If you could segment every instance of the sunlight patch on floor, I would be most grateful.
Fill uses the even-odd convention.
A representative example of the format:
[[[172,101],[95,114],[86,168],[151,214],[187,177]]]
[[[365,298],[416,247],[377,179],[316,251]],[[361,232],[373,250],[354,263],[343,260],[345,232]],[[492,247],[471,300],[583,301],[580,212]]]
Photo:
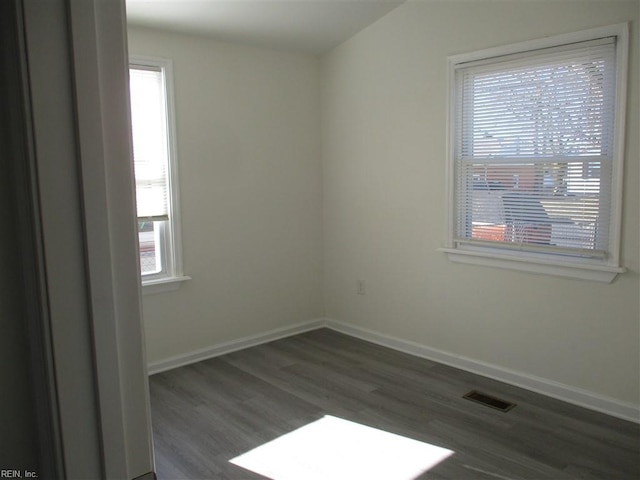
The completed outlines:
[[[369,480],[412,480],[452,455],[453,451],[332,416],[326,416],[230,460],[233,464],[275,480],[351,480],[361,478]]]

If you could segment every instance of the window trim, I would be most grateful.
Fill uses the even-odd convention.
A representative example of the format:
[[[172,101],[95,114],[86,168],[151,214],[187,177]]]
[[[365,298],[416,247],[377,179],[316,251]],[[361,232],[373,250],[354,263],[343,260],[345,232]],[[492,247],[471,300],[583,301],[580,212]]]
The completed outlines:
[[[446,220],[447,236],[445,246],[438,250],[447,254],[451,262],[472,264],[610,283],[618,274],[627,271],[620,263],[620,247],[622,220],[622,197],[626,108],[629,29],[628,22],[614,25],[506,45],[448,57],[448,106],[446,172],[447,201]],[[454,242],[455,236],[455,140],[456,105],[458,101],[456,83],[456,67],[466,63],[487,60],[507,55],[522,54],[540,49],[549,48],[606,37],[617,37],[616,52],[616,88],[613,151],[611,209],[608,256],[606,260],[586,260],[567,257],[556,258],[551,255],[522,252],[499,248],[491,248],[468,245],[458,245]]]
[[[163,249],[163,257],[169,260],[160,273],[141,276],[141,280],[144,294],[158,293],[177,289],[186,280],[191,278],[183,274],[182,241],[181,229],[179,183],[178,179],[176,122],[174,94],[173,63],[171,59],[150,56],[130,55],[128,68],[143,67],[148,67],[160,69],[163,75],[166,106],[168,150],[169,161],[167,172],[169,183],[169,195],[168,202],[170,231],[160,233],[164,236]]]

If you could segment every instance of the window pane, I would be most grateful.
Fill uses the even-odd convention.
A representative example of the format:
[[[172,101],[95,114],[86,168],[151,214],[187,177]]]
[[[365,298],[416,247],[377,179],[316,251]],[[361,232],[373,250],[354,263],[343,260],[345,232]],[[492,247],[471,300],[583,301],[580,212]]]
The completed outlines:
[[[498,62],[489,71],[470,69],[463,76],[463,95],[466,108],[463,121],[464,131],[462,150],[464,157],[511,157],[554,158],[572,156],[608,156],[611,150],[612,104],[612,61],[615,45],[609,44],[596,47],[577,48],[560,55],[545,56],[525,62]]]
[[[147,275],[159,273],[162,270],[161,265],[161,257],[159,229],[160,222],[143,221],[138,223],[138,230],[139,246],[141,270],[142,275]]]
[[[166,104],[162,70],[153,70],[130,68],[130,84],[135,176],[136,180],[138,217],[150,219],[168,219],[168,205],[167,201],[168,189],[168,146]]]
[[[461,238],[522,244],[548,245],[557,247],[593,250],[604,248],[598,242],[598,230],[604,227],[600,213],[602,209],[601,187],[598,175],[601,166],[595,162],[579,162],[557,163],[534,162],[530,163],[506,164],[462,163],[462,173],[458,185],[460,212],[466,212],[458,217],[457,234]],[[473,177],[471,184],[467,185],[463,179]]]

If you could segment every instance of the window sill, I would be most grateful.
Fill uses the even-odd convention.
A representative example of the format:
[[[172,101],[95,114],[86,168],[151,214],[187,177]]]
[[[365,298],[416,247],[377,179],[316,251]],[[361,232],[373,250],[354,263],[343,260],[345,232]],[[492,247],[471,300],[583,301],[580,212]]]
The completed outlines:
[[[172,291],[179,289],[183,281],[191,280],[191,277],[185,276],[178,276],[176,277],[170,277],[142,282],[142,289],[143,295],[147,295]]]
[[[494,267],[543,274],[568,278],[610,283],[614,280],[618,273],[625,273],[627,268],[607,265],[584,264],[567,262],[560,262],[526,256],[507,255],[491,252],[450,248],[442,248],[438,250],[447,254],[451,262]]]

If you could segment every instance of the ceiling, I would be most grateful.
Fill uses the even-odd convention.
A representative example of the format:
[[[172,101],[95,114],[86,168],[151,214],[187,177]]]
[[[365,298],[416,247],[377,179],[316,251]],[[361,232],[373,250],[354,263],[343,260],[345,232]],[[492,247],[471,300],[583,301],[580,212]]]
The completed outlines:
[[[193,34],[205,35],[225,41],[256,45],[264,47],[317,54],[329,51],[400,5],[406,0],[126,0],[129,25],[152,27]]]

